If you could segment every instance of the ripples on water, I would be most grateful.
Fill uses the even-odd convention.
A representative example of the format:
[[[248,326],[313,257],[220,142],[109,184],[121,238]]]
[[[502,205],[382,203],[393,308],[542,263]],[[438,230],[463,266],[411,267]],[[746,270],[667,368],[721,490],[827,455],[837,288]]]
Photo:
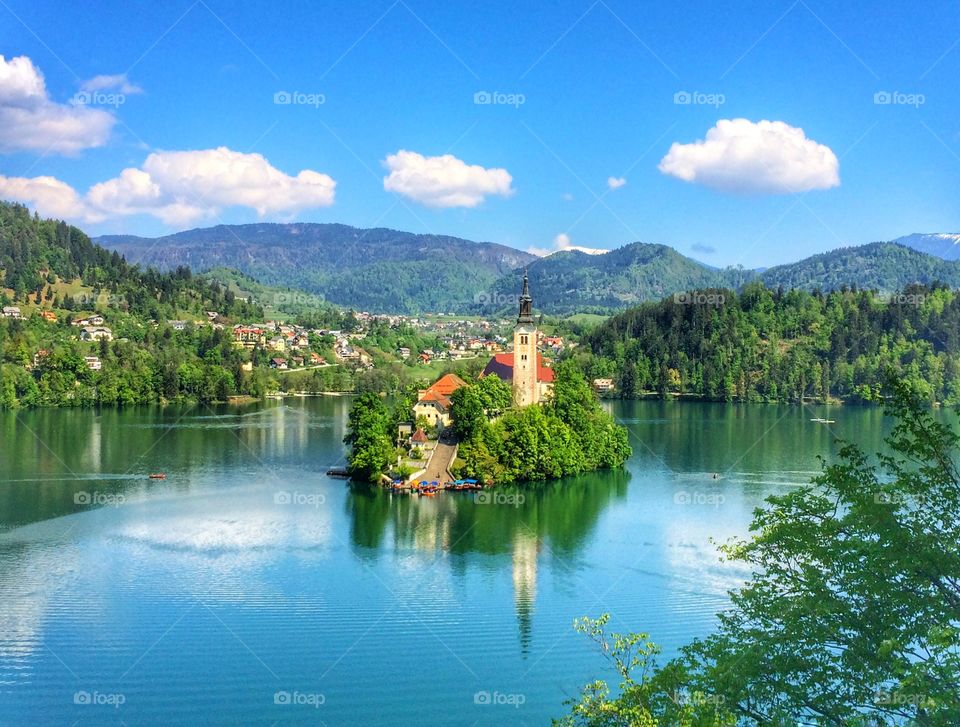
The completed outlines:
[[[570,627],[575,617],[610,612],[612,629],[646,631],[671,654],[690,639],[708,633],[730,590],[750,575],[735,564],[720,563],[712,542],[745,535],[751,512],[769,495],[804,485],[817,473],[816,454],[830,452],[830,435],[807,424],[808,412],[759,407],[752,409],[652,403],[609,404],[630,426],[635,452],[627,473],[604,473],[522,489],[526,499],[519,507],[479,505],[465,492],[421,500],[347,486],[323,475],[329,465],[340,462],[348,399],[310,401],[213,414],[200,410],[20,413],[47,446],[0,413],[0,715],[3,724],[196,723],[221,724],[540,724],[565,712],[561,702],[598,675],[611,678],[600,655]],[[830,416],[874,442],[881,434],[872,414],[848,410]],[[476,692],[524,695],[523,707],[476,705]],[[323,706],[274,704],[277,693],[323,694]],[[122,694],[123,706],[74,704],[77,693]],[[78,492],[123,498],[115,507],[78,505]],[[145,481],[150,471],[166,471],[166,481]]]

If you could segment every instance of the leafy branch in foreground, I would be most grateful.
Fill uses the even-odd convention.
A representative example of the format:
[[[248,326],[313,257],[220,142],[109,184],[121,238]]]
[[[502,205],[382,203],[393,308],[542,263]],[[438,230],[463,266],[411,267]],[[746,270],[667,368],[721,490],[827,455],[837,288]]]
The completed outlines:
[[[680,656],[657,669],[651,661],[657,650],[642,636],[605,635],[606,619],[577,622],[616,663],[622,680],[616,698],[602,681],[587,686],[561,725],[707,724],[960,725],[960,477],[956,461],[958,434],[934,418],[905,383],[894,381],[887,411],[897,422],[887,441],[888,450],[872,462],[858,447],[844,443],[837,463],[827,465],[811,485],[789,494],[767,498],[770,506],[756,511],[749,540],[729,543],[721,549],[726,558],[748,564],[754,574],[742,588],[731,593],[732,607],[720,615],[717,632],[682,649]],[[630,648],[643,642],[638,662]]]

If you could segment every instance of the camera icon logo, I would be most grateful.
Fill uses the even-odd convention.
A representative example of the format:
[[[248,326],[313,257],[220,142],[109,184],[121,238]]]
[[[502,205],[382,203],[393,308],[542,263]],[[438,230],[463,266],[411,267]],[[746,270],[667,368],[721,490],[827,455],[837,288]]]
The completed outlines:
[[[685,91],[679,91],[674,94],[673,99],[674,104],[679,105],[688,105],[692,103],[692,96],[689,92]]]
[[[86,491],[82,491],[74,494],[74,500],[75,504],[80,505],[88,505],[92,503],[92,495]]]
[[[280,505],[288,505],[292,503],[292,494],[288,491],[279,491],[274,494],[274,503]]]
[[[492,703],[492,698],[490,692],[485,690],[480,690],[482,691],[477,691],[474,695],[474,703],[478,705],[488,705]]]
[[[874,103],[878,105],[888,105],[892,103],[892,96],[890,92],[886,91],[879,91],[874,93]]]
[[[481,105],[487,105],[492,103],[492,96],[490,92],[484,91],[478,91],[473,95],[474,104]]]
[[[284,91],[279,91],[274,94],[273,99],[274,104],[281,105],[288,105],[292,103],[292,96],[290,92]]]

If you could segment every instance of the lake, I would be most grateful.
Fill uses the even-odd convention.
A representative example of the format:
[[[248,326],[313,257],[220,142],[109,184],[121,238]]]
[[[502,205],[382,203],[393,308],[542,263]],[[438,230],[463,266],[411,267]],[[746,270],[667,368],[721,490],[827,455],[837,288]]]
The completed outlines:
[[[617,679],[591,642],[571,629],[575,617],[610,612],[613,630],[647,632],[671,656],[679,646],[710,631],[730,589],[747,577],[740,566],[719,563],[714,541],[745,535],[753,511],[767,495],[802,486],[818,471],[817,455],[835,453],[834,435],[877,449],[888,426],[878,409],[653,402],[611,402],[611,411],[630,429],[633,454],[626,469],[499,493],[480,502],[473,493],[446,493],[424,499],[353,487],[324,473],[341,464],[349,398],[311,398],[234,407],[159,407],[127,410],[0,412],[0,724],[308,724],[459,725],[543,724],[567,711],[562,703],[592,678]],[[808,421],[820,415],[837,421],[826,426]],[[166,472],[166,480],[147,480],[151,472]]]

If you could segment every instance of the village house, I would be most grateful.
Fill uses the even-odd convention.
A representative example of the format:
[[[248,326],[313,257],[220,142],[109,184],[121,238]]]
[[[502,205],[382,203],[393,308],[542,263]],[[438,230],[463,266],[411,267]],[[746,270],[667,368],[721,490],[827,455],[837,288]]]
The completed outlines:
[[[311,364],[318,365],[322,365],[326,364],[326,359],[315,352],[311,352],[309,356]]]
[[[22,318],[21,309],[15,306],[4,306],[2,309],[2,313],[3,317],[10,318],[18,319]]]
[[[283,358],[276,357],[271,359],[270,367],[274,369],[281,370],[287,370],[288,368],[287,361]]]
[[[272,350],[281,352],[286,350],[286,340],[282,337],[276,337],[269,340],[267,343],[268,348]]]
[[[235,344],[243,347],[252,348],[261,343],[265,340],[265,334],[261,327],[237,325],[233,327],[233,336]]]
[[[415,450],[419,449],[421,455],[420,459],[427,459],[436,447],[436,442],[429,439],[422,428],[417,428],[415,432],[409,437],[408,444],[408,455],[413,458]]]
[[[102,315],[97,314],[92,316],[80,318],[72,321],[72,325],[78,327],[101,326],[106,322]]]
[[[33,367],[36,368],[49,356],[49,351],[46,349],[40,349],[34,354],[33,359]]]
[[[102,363],[99,357],[95,356],[85,356],[84,359],[85,364],[89,370],[96,371],[100,371],[102,368]]]
[[[593,387],[596,392],[601,394],[610,392],[614,390],[614,380],[611,378],[595,378],[593,381]]]
[[[304,363],[304,358],[301,356],[292,356],[291,360],[294,366],[299,367],[303,367]]]
[[[398,347],[398,355],[404,360],[410,357],[412,351],[407,347]]]
[[[80,341],[98,341],[102,340],[111,341],[113,340],[113,335],[110,328],[102,326],[86,326],[81,330],[80,337]]]
[[[452,423],[450,410],[452,405],[450,397],[457,389],[467,385],[465,381],[454,374],[446,374],[426,390],[418,391],[418,400],[413,407],[413,415],[415,420],[422,415],[430,425],[442,429]]]
[[[183,331],[186,329],[187,323],[185,320],[168,320],[167,322],[169,326],[175,330],[179,331]]]
[[[54,312],[45,310],[40,312],[41,319],[51,322],[55,322],[58,320],[57,316]]]

